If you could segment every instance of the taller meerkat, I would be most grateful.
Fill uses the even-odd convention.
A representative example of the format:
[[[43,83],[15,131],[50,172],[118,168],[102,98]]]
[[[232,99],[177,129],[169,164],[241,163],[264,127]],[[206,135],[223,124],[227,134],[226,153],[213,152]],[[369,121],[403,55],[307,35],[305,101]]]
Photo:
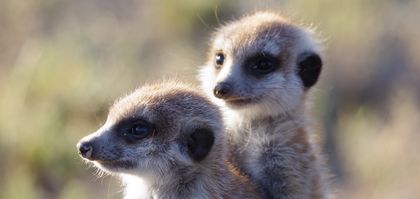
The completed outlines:
[[[231,160],[258,185],[267,198],[296,199],[311,199],[329,198],[328,182],[325,169],[317,144],[308,130],[306,108],[308,91],[317,81],[321,71],[322,63],[317,41],[313,37],[310,31],[292,23],[279,15],[268,12],[259,12],[228,24],[220,28],[214,36],[209,54],[209,60],[200,72],[200,79],[205,90],[224,110],[231,146]]]

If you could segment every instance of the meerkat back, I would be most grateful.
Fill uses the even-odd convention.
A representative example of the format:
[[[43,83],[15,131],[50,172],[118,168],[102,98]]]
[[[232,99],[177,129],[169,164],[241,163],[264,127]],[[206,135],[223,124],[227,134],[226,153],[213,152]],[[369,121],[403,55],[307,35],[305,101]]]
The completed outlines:
[[[318,149],[318,143],[314,141],[307,120],[308,116],[306,110],[307,96],[312,87],[316,84],[322,68],[322,61],[317,41],[307,29],[303,28],[276,14],[268,12],[259,12],[227,24],[216,31],[211,44],[208,61],[200,70],[200,79],[202,86],[206,92],[223,110],[230,140],[231,160],[237,166],[256,183],[267,198],[291,199],[324,198],[330,198],[329,184],[326,175],[326,170],[323,164],[323,158]]]

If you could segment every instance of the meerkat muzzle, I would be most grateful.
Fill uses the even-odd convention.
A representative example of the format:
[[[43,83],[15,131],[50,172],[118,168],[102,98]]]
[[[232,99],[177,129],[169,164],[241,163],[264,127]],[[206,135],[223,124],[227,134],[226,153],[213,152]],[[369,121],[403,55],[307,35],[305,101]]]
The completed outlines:
[[[82,143],[78,143],[77,146],[79,153],[83,158],[90,159],[92,154],[93,148],[88,142],[80,142]]]
[[[215,87],[213,91],[215,97],[219,98],[220,99],[225,99],[229,97],[231,95],[232,91],[232,86],[228,83],[227,83],[221,82],[223,83],[218,83]]]

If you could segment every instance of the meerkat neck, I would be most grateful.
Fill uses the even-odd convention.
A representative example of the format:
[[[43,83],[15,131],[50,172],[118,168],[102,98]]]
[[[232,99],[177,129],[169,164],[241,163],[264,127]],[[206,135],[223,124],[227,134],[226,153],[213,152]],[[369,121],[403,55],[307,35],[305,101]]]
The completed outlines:
[[[257,125],[262,121],[276,121],[278,124],[283,123],[292,123],[296,127],[302,127],[306,125],[306,113],[305,115],[306,110],[305,106],[302,105],[293,110],[284,111],[284,112],[266,114],[260,113],[252,114],[252,112],[248,110],[239,111],[228,109],[224,112],[224,117],[227,118],[227,126],[233,128],[242,129],[237,127],[241,127],[251,126],[255,123]]]
[[[219,164],[221,165],[214,165],[210,168],[181,168],[166,174],[160,179],[155,179],[150,182],[137,176],[123,177],[126,187],[125,199],[144,198],[220,198],[227,193],[226,185],[232,184],[234,180],[233,176],[229,172],[225,165]]]

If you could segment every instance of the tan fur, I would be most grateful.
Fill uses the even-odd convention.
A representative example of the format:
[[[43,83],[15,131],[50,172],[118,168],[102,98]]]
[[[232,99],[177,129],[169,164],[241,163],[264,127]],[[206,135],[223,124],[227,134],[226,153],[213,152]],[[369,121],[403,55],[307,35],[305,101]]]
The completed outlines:
[[[213,97],[213,101],[222,107],[228,130],[231,147],[230,158],[240,171],[250,176],[267,198],[292,199],[322,199],[331,197],[323,157],[319,151],[317,142],[312,139],[313,135],[308,124],[306,106],[309,89],[303,86],[303,77],[298,75],[299,68],[297,64],[300,58],[308,52],[319,56],[319,44],[310,31],[293,23],[281,16],[268,12],[260,12],[232,22],[218,29],[213,38],[209,53],[209,60],[199,73],[202,86],[208,95]],[[280,66],[274,71],[264,76],[253,76],[248,71],[247,61],[254,55],[269,54],[277,59]],[[222,82],[231,85],[229,96],[216,98],[213,89]],[[215,68],[215,54],[224,54],[224,60],[223,65]],[[247,100],[246,104],[236,103],[236,99]]]
[[[83,157],[103,170],[120,176],[126,186],[125,193],[125,199],[152,198],[206,198],[210,199],[217,198],[249,199],[258,198],[254,186],[247,177],[239,173],[231,163],[227,161],[224,125],[218,107],[213,104],[193,87],[173,81],[168,81],[160,83],[147,85],[116,101],[110,109],[106,123],[96,132],[82,139],[78,145],[79,149],[83,145],[90,145],[93,149],[90,155],[82,154]],[[210,129],[214,136],[214,144],[203,160],[194,160],[189,154],[188,144],[192,132],[200,128]],[[127,121],[136,123],[138,120],[150,122],[154,125],[153,133],[133,143],[128,143],[119,137],[123,131],[119,126],[126,125]]]

